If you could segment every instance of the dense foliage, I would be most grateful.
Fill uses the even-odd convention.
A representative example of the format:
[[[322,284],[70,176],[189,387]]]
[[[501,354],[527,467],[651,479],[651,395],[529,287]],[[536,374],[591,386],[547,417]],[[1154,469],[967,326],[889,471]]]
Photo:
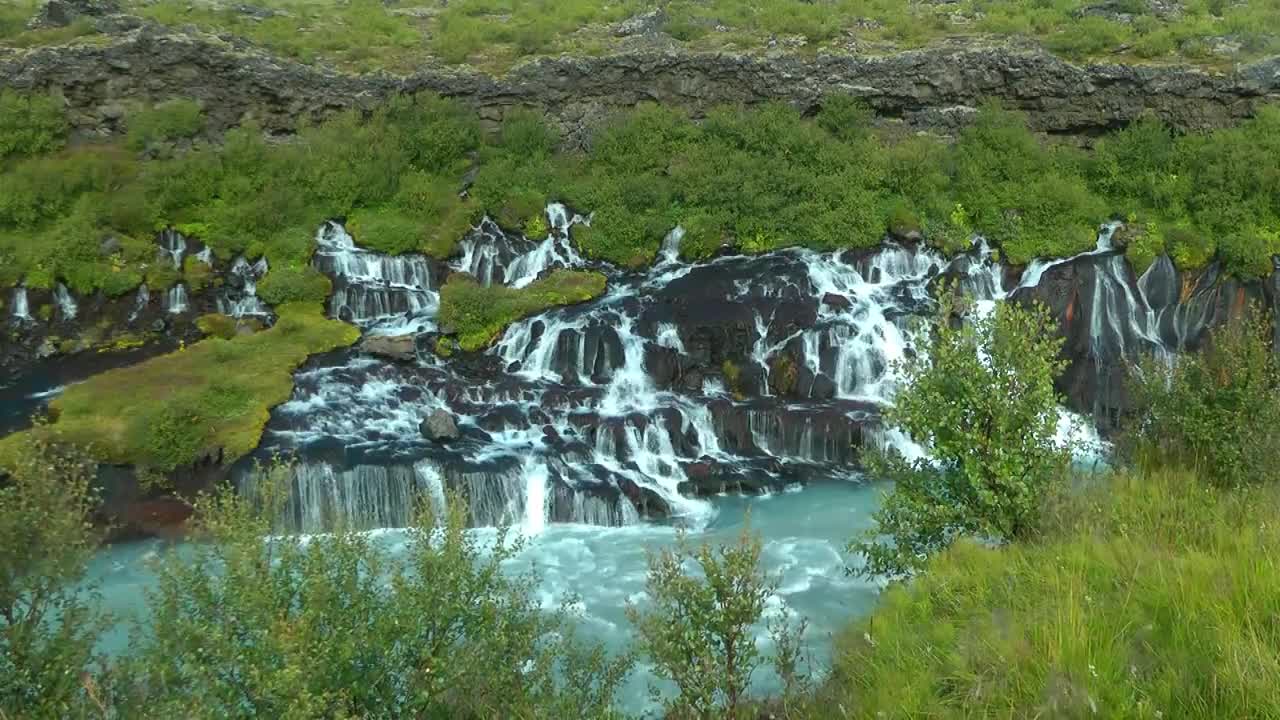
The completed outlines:
[[[194,289],[206,280],[195,263],[178,272],[153,262],[155,229],[171,225],[211,246],[219,259],[266,256],[279,275],[264,282],[278,300],[316,298],[325,288],[305,270],[315,246],[314,227],[327,218],[344,218],[359,242],[370,249],[447,256],[479,214],[487,212],[505,227],[538,236],[545,232],[544,206],[553,199],[595,214],[592,226],[575,228],[575,240],[586,256],[634,267],[652,261],[665,235],[679,223],[686,231],[683,254],[704,259],[726,245],[752,253],[798,244],[822,250],[874,246],[886,231],[922,236],[946,251],[965,250],[974,231],[993,239],[1011,262],[1077,253],[1092,246],[1097,224],[1113,216],[1134,221],[1127,251],[1140,267],[1164,251],[1183,267],[1197,267],[1217,258],[1242,278],[1266,275],[1280,246],[1280,143],[1280,109],[1271,108],[1237,128],[1204,135],[1176,135],[1152,119],[1102,139],[1093,153],[1046,143],[1029,132],[1019,115],[988,105],[953,144],[927,137],[889,139],[872,130],[867,112],[850,98],[835,95],[812,120],[783,105],[714,112],[700,124],[675,111],[644,106],[605,121],[587,152],[562,152],[559,135],[534,113],[512,112],[494,137],[484,139],[476,119],[455,103],[428,96],[401,98],[367,114],[350,111],[302,131],[289,142],[268,142],[252,123],[229,132],[220,146],[201,145],[175,153],[174,139],[189,145],[203,122],[196,104],[177,101],[137,110],[128,119],[131,147],[146,147],[145,158],[116,144],[78,146],[59,152],[66,126],[54,96],[8,94],[0,102],[0,141],[11,158],[0,173],[0,287],[20,282],[45,289],[61,279],[76,293],[124,294],[145,280],[154,292],[182,280]],[[479,162],[478,172],[465,198],[458,193]]]
[[[181,350],[131,366],[108,371],[70,387],[50,404],[54,423],[0,439],[0,467],[10,467],[21,454],[16,451],[31,434],[86,448],[101,461],[133,464],[163,472],[210,457],[229,463],[255,449],[272,407],[288,399],[293,387],[292,371],[310,355],[353,344],[359,335],[354,327],[323,317],[318,304],[296,303],[278,307],[279,320],[270,330],[225,338],[214,335]]]
[[[128,701],[144,717],[291,717],[295,718],[382,717],[530,718],[609,717],[614,689],[629,667],[628,658],[609,659],[598,649],[575,644],[566,633],[564,613],[544,613],[527,575],[508,575],[501,567],[519,550],[521,541],[501,531],[490,545],[465,532],[466,509],[458,502],[434,516],[428,508],[418,527],[409,529],[403,549],[394,551],[367,534],[342,532],[308,538],[280,535],[272,523],[282,505],[289,469],[276,467],[253,498],[227,491],[207,500],[199,507],[201,541],[185,553],[172,553],[160,567],[157,586],[149,598],[153,618],[128,662],[132,681]]]
[[[1176,359],[1150,358],[1131,373],[1137,416],[1126,445],[1139,457],[1154,452],[1157,456],[1195,468],[1218,484],[1229,485],[1279,481],[1280,470],[1280,356],[1272,349],[1272,318],[1255,309],[1217,329],[1200,351]]]
[[[1066,363],[1057,358],[1061,343],[1049,314],[1041,308],[1025,309],[1013,303],[999,304],[991,315],[975,317],[962,325],[953,324],[954,296],[944,289],[940,310],[917,343],[930,349],[903,362],[901,369],[905,386],[885,413],[885,422],[904,431],[923,446],[928,455],[908,458],[893,448],[870,460],[870,474],[895,482],[875,516],[876,527],[852,547],[864,556],[867,564],[858,571],[871,576],[904,576],[921,568],[930,556],[966,536],[1002,541],[1026,539],[1036,530],[1040,513],[1053,481],[1061,479],[1071,455],[1055,441],[1059,402],[1053,382]]]
[[[183,0],[125,0],[125,9],[170,26],[194,25],[219,33],[231,32],[291,58],[307,62],[331,61],[357,69],[409,70],[432,55],[450,62],[468,62],[501,71],[527,56],[565,53],[598,54],[629,47],[635,39],[615,36],[615,23],[659,9],[660,15],[643,25],[693,49],[751,52],[771,47],[770,40],[782,39],[801,52],[844,52],[869,46],[883,50],[920,47],[950,37],[1029,38],[1056,53],[1075,59],[1123,57],[1132,60],[1173,57],[1206,64],[1237,62],[1276,52],[1280,45],[1274,28],[1280,27],[1280,13],[1272,2],[1200,0],[1170,4],[1140,0],[1106,3],[1076,0],[1034,3],[1023,0],[958,0],[946,3],[906,3],[889,0],[771,0],[752,4],[731,0],[557,0],[402,0],[393,5],[371,0],[319,5],[307,0],[259,0],[254,6],[188,3]],[[27,32],[24,24],[34,11],[35,0],[16,0],[15,8],[0,11],[0,42],[29,45],[62,42],[93,30],[90,22],[71,28]]]
[[[915,580],[889,588],[872,617],[853,623],[837,639],[832,673],[817,696],[808,717],[832,718],[831,707],[841,707],[846,718],[918,717],[941,718],[1005,717],[1226,718],[1268,718],[1280,715],[1280,698],[1273,678],[1280,676],[1280,631],[1272,620],[1280,603],[1280,523],[1276,523],[1277,485],[1233,490],[1212,489],[1213,469],[1202,476],[1166,469],[1102,477],[1066,496],[1046,514],[1044,535],[1036,541],[993,547],[965,540],[933,559]]]

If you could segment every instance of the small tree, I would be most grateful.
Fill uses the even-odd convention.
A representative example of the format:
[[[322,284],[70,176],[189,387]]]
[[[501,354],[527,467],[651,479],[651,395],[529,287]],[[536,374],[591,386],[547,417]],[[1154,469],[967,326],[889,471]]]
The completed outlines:
[[[457,501],[438,517],[425,510],[420,526],[409,530],[402,557],[367,534],[343,531],[308,538],[273,534],[287,468],[276,468],[263,486],[266,499],[256,503],[227,490],[198,505],[204,544],[169,557],[158,570],[158,587],[150,599],[154,618],[138,641],[134,713],[152,717],[252,717],[319,718],[346,717],[555,718],[571,705],[580,717],[610,717],[613,693],[629,667],[627,658],[616,660],[566,640],[562,614],[544,612],[530,591],[533,577],[504,574],[502,566],[520,548],[500,531],[494,547],[483,546],[465,529],[466,509]],[[566,689],[559,678],[573,678],[579,686]]]
[[[650,555],[646,590],[653,606],[645,611],[631,605],[626,611],[637,630],[639,647],[655,664],[655,674],[674,683],[679,693],[665,702],[666,718],[750,718],[749,685],[764,659],[757,646],[755,630],[778,586],[778,578],[765,575],[760,566],[761,540],[745,526],[736,544],[692,547],[682,534],[674,547]],[[794,697],[806,681],[798,670],[803,653],[800,640],[805,624],[793,625],[785,614],[770,624],[776,650],[773,662],[783,683],[784,699]],[[661,699],[661,690],[652,688],[655,699]]]
[[[104,623],[82,582],[98,541],[89,520],[97,501],[90,488],[96,465],[81,453],[33,439],[18,452],[7,483],[0,487],[0,718],[57,718],[89,716],[98,708],[97,688],[88,674],[95,659],[93,649]]]
[[[1207,344],[1197,352],[1171,361],[1145,357],[1131,372],[1131,390],[1138,410],[1135,426],[1124,442],[1131,454],[1152,451],[1163,459],[1189,464],[1217,483],[1228,486],[1280,480],[1280,365],[1280,358],[1271,350],[1271,319],[1256,308],[1250,308],[1244,315],[1215,330]]]
[[[908,459],[892,448],[868,458],[869,473],[895,482],[875,516],[877,526],[849,547],[865,556],[866,565],[858,571],[866,575],[904,576],[919,568],[928,556],[950,545],[958,536],[973,535],[1003,541],[1023,537],[1035,529],[1046,491],[1069,463],[1070,451],[1055,442],[1058,401],[1052,382],[1065,365],[1057,356],[1063,340],[1056,338],[1051,318],[1041,306],[1029,309],[1003,302],[991,314],[963,324],[953,323],[966,303],[944,287],[939,310],[919,339],[922,346],[932,340],[929,352],[915,355],[900,366],[906,386],[885,413],[885,425],[900,427],[929,450],[926,458]]]

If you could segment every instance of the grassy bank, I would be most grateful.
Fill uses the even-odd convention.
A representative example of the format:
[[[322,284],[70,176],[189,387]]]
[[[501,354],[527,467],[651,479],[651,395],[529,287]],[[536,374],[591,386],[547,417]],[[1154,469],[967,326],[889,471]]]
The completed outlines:
[[[925,573],[909,584],[889,589],[876,613],[846,630],[837,640],[834,670],[811,717],[832,717],[831,708],[842,708],[844,717],[1029,717],[1256,718],[1280,716],[1280,697],[1275,680],[1280,674],[1280,525],[1274,516],[1280,491],[1275,485],[1223,491],[1188,473],[1162,470],[1121,475],[1075,492],[1050,510],[1046,535],[1038,541],[993,549],[964,541],[933,560]]]
[[[472,351],[483,349],[501,334],[504,329],[513,322],[551,307],[584,302],[603,294],[607,278],[597,272],[558,270],[522,288],[518,289],[497,285],[484,287],[468,275],[455,273],[442,288],[439,318],[441,326],[456,333],[459,345],[463,350]]]
[[[324,318],[318,304],[289,304],[278,307],[279,320],[270,330],[229,338],[211,337],[177,351],[133,366],[111,370],[71,386],[50,404],[53,423],[31,430],[89,450],[98,461],[136,464],[145,468],[167,471],[208,457],[230,463],[256,447],[271,408],[288,399],[293,387],[292,373],[309,355],[349,345],[358,338],[355,327]],[[0,463],[11,462],[26,432],[0,439]]]
[[[575,241],[589,257],[629,266],[651,263],[666,233],[678,223],[687,230],[682,252],[690,259],[707,258],[725,245],[750,253],[798,245],[824,250],[873,247],[888,231],[920,234],[947,252],[966,248],[972,232],[984,233],[1015,264],[1092,248],[1097,225],[1111,217],[1132,221],[1128,252],[1140,270],[1163,251],[1186,269],[1220,258],[1228,271],[1247,278],[1267,275],[1280,245],[1280,109],[1270,108],[1241,126],[1206,134],[1178,135],[1151,119],[1101,138],[1092,152],[1045,141],[1029,132],[1021,115],[988,105],[954,143],[926,136],[888,138],[872,130],[867,113],[849,97],[833,96],[813,119],[781,105],[715,111],[700,124],[673,110],[643,106],[607,120],[596,130],[590,152],[562,152],[559,137],[538,115],[514,112],[491,137],[455,103],[431,97],[401,98],[367,115],[348,113],[304,130],[288,142],[268,142],[253,124],[232,130],[217,147],[191,141],[202,123],[199,107],[180,102],[133,109],[127,145],[84,144],[64,149],[66,127],[56,97],[0,95],[0,286],[49,287],[60,278],[78,293],[124,294],[144,279],[156,291],[184,278],[153,263],[155,229],[172,225],[210,245],[219,258],[268,256],[273,272],[293,273],[288,291],[321,287],[303,271],[314,248],[314,227],[324,218],[345,217],[358,241],[371,249],[448,256],[470,224],[486,211],[508,228],[544,233],[543,206],[553,199],[596,215],[591,228],[575,228]],[[466,199],[457,195],[469,170],[478,170]],[[102,250],[108,236],[120,240],[113,251]]]
[[[259,0],[248,10],[236,3],[180,0],[125,0],[124,10],[169,26],[193,25],[211,32],[236,34],[282,55],[306,62],[328,62],[352,69],[406,71],[435,58],[450,63],[468,62],[498,72],[525,58],[563,53],[600,54],[635,46],[635,38],[617,34],[618,22],[661,8],[661,16],[646,27],[663,33],[663,40],[697,50],[756,52],[771,48],[780,37],[782,47],[801,52],[891,51],[921,47],[954,38],[1032,41],[1066,58],[1137,61],[1170,60],[1223,66],[1277,52],[1280,11],[1272,3],[1193,0],[1175,5],[1134,0],[1109,4],[1078,0],[1030,3],[1019,0],[962,0],[946,3],[905,3],[888,0],[773,0],[760,4],[729,0],[669,0],[662,2],[587,0],[516,2],[509,0],[408,0],[389,5],[377,0],[319,3],[302,0]],[[27,31],[24,25],[38,4],[32,0],[19,0],[0,11],[0,42],[17,45],[56,44],[94,31],[87,21],[65,29]]]

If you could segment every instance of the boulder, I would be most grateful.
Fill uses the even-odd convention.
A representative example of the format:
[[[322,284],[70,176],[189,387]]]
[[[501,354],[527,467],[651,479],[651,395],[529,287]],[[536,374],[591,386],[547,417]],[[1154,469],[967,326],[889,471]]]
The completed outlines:
[[[838,309],[849,309],[852,305],[852,301],[846,296],[834,293],[825,293],[821,300],[824,305]]]
[[[626,37],[638,35],[649,35],[661,31],[666,21],[665,13],[660,9],[654,9],[648,12],[633,16],[617,24],[613,30],[616,37]]]
[[[406,362],[413,362],[417,356],[416,351],[415,336],[411,334],[404,335],[368,336],[363,339],[360,345],[362,351],[397,361]]]
[[[424,437],[434,442],[446,442],[457,439],[460,435],[456,422],[452,414],[443,409],[435,409],[425,420],[420,423],[419,429]]]
[[[32,29],[38,29],[68,26],[81,17],[99,17],[120,12],[118,0],[48,0],[27,25]]]

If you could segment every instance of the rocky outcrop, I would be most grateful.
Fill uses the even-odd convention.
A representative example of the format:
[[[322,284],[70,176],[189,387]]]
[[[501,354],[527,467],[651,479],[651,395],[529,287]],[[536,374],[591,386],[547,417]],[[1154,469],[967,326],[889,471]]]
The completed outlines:
[[[983,99],[996,98],[1027,113],[1033,129],[1050,133],[1092,135],[1120,125],[1149,110],[1179,128],[1194,129],[1227,125],[1251,115],[1260,104],[1280,98],[1280,58],[1272,58],[1222,74],[1186,67],[1070,63],[1039,50],[960,43],[882,56],[701,53],[665,48],[594,57],[556,57],[531,60],[498,77],[468,68],[429,63],[410,75],[350,74],[272,56],[234,37],[182,32],[138,22],[112,22],[107,42],[26,50],[0,49],[0,87],[61,89],[72,107],[75,126],[84,133],[119,132],[119,106],[126,101],[189,97],[202,100],[215,133],[255,116],[270,132],[283,132],[346,108],[371,106],[397,92],[431,91],[466,101],[488,120],[498,120],[509,107],[543,107],[562,124],[572,142],[586,142],[585,129],[611,111],[649,100],[685,108],[697,115],[716,105],[783,101],[811,111],[830,93],[862,96],[881,116],[901,119],[914,126],[948,131],[964,123]]]

